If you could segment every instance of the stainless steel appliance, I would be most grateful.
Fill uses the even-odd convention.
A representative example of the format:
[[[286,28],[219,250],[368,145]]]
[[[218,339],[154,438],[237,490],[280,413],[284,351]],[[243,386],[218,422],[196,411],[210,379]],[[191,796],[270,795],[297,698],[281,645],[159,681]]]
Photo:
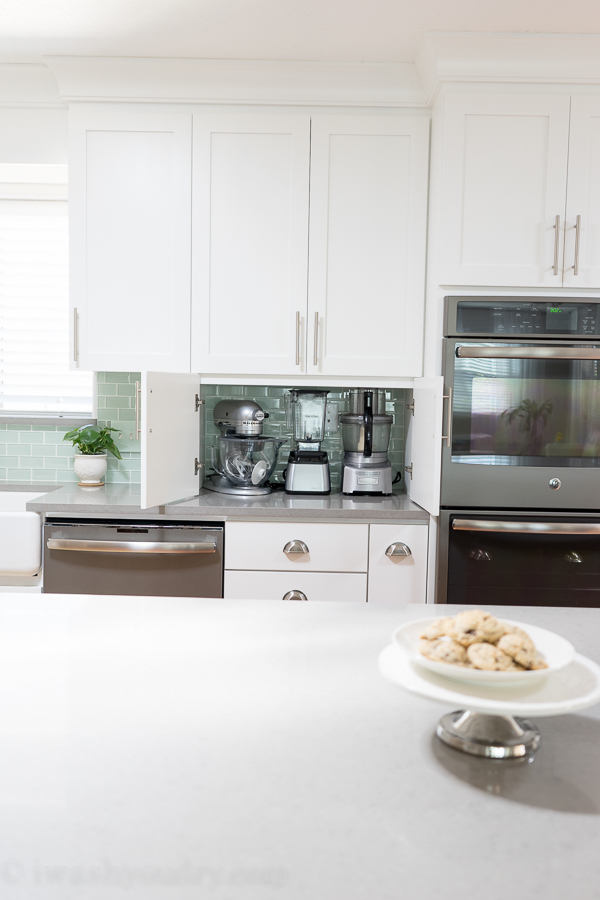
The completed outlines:
[[[600,507],[600,302],[592,299],[449,297],[446,305],[445,374],[449,429],[442,455],[441,506],[449,507],[474,505],[495,508],[596,509]]]
[[[340,420],[344,450],[342,485],[342,490],[344,494],[373,495],[388,495],[392,493],[392,475],[391,466],[387,454],[393,420],[393,416],[386,414],[385,401],[385,390],[353,389],[349,393],[349,412],[341,415]]]
[[[600,518],[573,512],[551,515],[547,512],[526,510],[500,511],[471,508],[462,510],[441,510],[437,601],[463,605],[481,605],[587,607],[600,607]]]
[[[263,423],[268,416],[256,402],[249,400],[224,400],[217,403],[213,411],[214,421],[221,433],[216,445],[211,448],[214,473],[205,480],[203,487],[217,492],[251,497],[269,494],[272,489],[268,483],[270,477],[276,467],[279,449],[287,440],[262,435]]]
[[[327,390],[292,390],[286,396],[288,419],[288,427],[292,427],[296,447],[289,453],[285,479],[285,491],[291,494],[312,494],[325,495],[330,494],[330,472],[327,452],[321,449],[321,444],[325,437],[326,422]]]
[[[213,597],[223,597],[223,526],[172,522],[91,519],[78,521],[48,518],[43,528],[43,591],[49,593]]]

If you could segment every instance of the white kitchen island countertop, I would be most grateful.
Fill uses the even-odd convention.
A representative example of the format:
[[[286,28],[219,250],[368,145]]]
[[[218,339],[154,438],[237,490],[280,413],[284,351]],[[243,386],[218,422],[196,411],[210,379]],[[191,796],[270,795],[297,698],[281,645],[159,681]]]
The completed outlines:
[[[533,762],[498,762],[468,757],[441,744],[434,736],[435,724],[448,707],[404,692],[381,678],[376,659],[396,626],[410,618],[439,615],[440,607],[361,604],[2,594],[0,602],[0,894],[3,900],[90,900],[94,898],[260,900],[400,900],[540,898],[597,897],[600,880],[600,707],[575,715],[537,720],[543,743]],[[599,610],[498,609],[498,614],[561,631],[582,653],[599,661]]]

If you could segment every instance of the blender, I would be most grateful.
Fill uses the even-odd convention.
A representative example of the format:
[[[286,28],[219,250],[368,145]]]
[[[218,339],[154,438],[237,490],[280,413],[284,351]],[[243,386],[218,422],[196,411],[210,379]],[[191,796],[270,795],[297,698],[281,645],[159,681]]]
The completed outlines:
[[[298,390],[294,389],[286,395],[286,406],[288,418],[288,427],[292,428],[296,448],[290,452],[286,471],[285,484],[286,492],[292,494],[330,494],[330,473],[327,452],[322,450],[320,446],[325,437],[326,410],[328,390]]]
[[[203,487],[216,492],[249,497],[269,494],[272,489],[268,481],[276,466],[279,449],[287,440],[263,435],[263,422],[268,416],[256,402],[249,400],[222,400],[216,404],[213,414],[215,423],[221,433],[212,449],[212,465],[215,473],[205,480]]]
[[[344,450],[342,488],[343,494],[364,495],[390,495],[392,491],[392,475],[391,466],[387,454],[393,417],[385,412],[385,390],[354,389],[349,391],[350,412],[340,416],[340,420]]]

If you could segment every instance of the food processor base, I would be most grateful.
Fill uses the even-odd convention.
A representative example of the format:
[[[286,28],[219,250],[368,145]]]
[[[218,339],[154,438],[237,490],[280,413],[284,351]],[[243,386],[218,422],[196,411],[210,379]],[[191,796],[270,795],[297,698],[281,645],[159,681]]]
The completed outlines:
[[[269,485],[255,486],[239,486],[234,484],[224,477],[214,473],[205,480],[203,487],[209,490],[222,493],[245,497],[250,497],[263,496],[271,493],[272,489]]]

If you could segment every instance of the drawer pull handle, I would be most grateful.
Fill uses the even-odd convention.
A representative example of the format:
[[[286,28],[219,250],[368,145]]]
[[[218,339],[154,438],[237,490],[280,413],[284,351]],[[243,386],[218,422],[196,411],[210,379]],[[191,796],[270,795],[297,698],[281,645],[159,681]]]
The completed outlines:
[[[293,600],[307,601],[308,599],[304,593],[297,590],[293,590],[288,592],[283,596],[282,600],[285,601]]]
[[[286,554],[308,554],[309,550],[307,546],[303,541],[298,540],[294,540],[289,542],[284,546],[283,551]]]
[[[412,551],[406,544],[401,542],[393,543],[385,550],[385,555],[389,557],[408,557],[412,555]]]

